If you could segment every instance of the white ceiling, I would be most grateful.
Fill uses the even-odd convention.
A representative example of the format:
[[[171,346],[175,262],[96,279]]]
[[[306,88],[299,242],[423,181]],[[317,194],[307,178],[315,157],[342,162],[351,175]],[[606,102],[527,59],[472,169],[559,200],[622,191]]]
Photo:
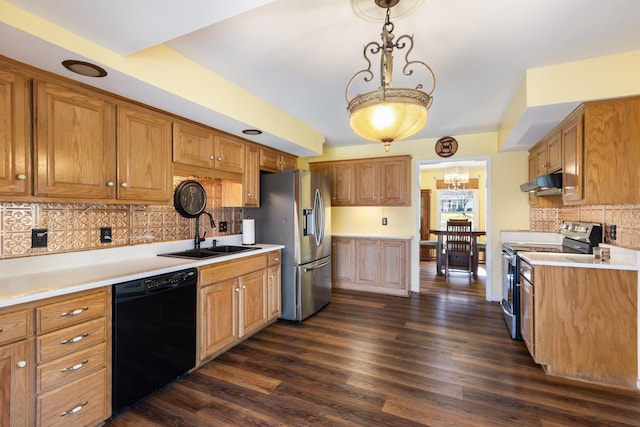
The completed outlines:
[[[359,145],[365,143],[349,129],[344,96],[345,85],[354,73],[367,67],[361,52],[368,41],[379,41],[381,24],[367,22],[355,16],[348,0],[134,0],[87,1],[83,0],[0,0],[0,6],[10,3],[102,46],[122,56],[127,56],[159,44],[164,44],[302,121],[325,136],[327,147]],[[427,126],[415,138],[432,138],[497,130],[502,117],[527,69],[640,49],[640,0],[426,0],[412,15],[396,20],[391,12],[396,38],[403,34],[414,34],[415,44],[410,59],[424,61],[434,69],[437,81]],[[4,24],[0,17],[0,54],[59,73],[61,60],[68,59],[71,53]],[[155,106],[171,105],[175,112],[233,133],[253,125],[215,116],[216,112],[181,107],[187,104],[169,93],[155,94]],[[146,102],[155,89],[147,83],[110,72],[100,87]],[[568,111],[560,109],[537,119],[518,148],[528,148],[535,139],[555,125]],[[300,155],[305,151],[264,134],[263,140],[254,139]],[[396,75],[400,70],[401,54],[396,54]]]

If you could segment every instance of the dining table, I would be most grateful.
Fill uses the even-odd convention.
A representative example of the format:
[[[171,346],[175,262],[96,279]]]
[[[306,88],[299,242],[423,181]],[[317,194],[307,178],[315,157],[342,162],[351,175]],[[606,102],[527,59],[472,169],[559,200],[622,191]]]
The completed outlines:
[[[486,231],[479,230],[463,231],[455,232],[444,229],[429,229],[428,232],[436,236],[437,240],[436,245],[436,262],[437,274],[438,276],[445,275],[443,268],[443,251],[444,235],[453,235],[463,237],[470,237],[472,248],[472,263],[473,277],[477,279],[478,265],[478,258],[477,237],[486,235]]]

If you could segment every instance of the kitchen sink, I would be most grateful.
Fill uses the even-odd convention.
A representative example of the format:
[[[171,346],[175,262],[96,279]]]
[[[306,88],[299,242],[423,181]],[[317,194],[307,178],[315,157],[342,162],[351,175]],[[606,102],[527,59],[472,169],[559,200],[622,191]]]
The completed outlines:
[[[235,246],[229,245],[219,246],[207,248],[193,249],[161,254],[157,254],[161,256],[196,259],[202,259],[220,256],[228,254],[252,250],[261,249],[257,247]]]
[[[189,249],[191,250],[185,250],[176,252],[160,254],[157,255],[162,256],[184,258],[201,259],[219,256],[223,256],[223,253],[217,252],[213,252],[209,250],[203,249]]]
[[[236,246],[228,245],[225,245],[221,246],[217,246],[205,249],[210,252],[221,253],[232,253],[245,251],[252,250],[261,249],[258,247]]]

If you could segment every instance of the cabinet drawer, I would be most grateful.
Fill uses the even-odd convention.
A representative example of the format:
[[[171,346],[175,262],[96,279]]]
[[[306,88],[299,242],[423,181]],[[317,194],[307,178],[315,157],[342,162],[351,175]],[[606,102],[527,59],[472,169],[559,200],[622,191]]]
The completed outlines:
[[[37,333],[43,333],[83,322],[92,319],[104,316],[106,311],[105,292],[101,291],[93,294],[71,298],[67,300],[42,306],[36,308]]]
[[[106,344],[103,343],[90,348],[76,352],[63,358],[57,359],[49,363],[37,367],[37,388],[38,392],[50,389],[78,379],[92,372],[105,367],[106,355]]]
[[[68,384],[49,393],[45,393],[37,398],[37,425],[44,426],[76,426],[97,425],[109,416],[106,398],[106,391],[108,383],[106,369],[102,369],[77,381]]]
[[[37,337],[37,362],[40,363],[64,356],[106,341],[106,320],[101,318],[78,325]]]
[[[11,342],[17,340],[26,338],[30,333],[29,329],[31,324],[30,318],[31,314],[31,310],[22,310],[11,313],[3,314],[0,315],[0,344]]]
[[[244,274],[267,268],[267,255],[258,255],[252,257],[242,258],[237,260],[213,265],[213,266],[202,268],[199,272],[201,285],[205,286],[209,284],[226,280],[237,277]]]
[[[281,263],[281,252],[279,251],[275,251],[273,252],[269,252],[268,255],[268,265],[271,266],[277,265]]]

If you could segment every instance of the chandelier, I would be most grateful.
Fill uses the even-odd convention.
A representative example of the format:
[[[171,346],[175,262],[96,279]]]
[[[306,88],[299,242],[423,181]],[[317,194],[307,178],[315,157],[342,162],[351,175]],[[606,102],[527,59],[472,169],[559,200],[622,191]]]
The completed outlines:
[[[391,142],[408,138],[423,128],[427,124],[428,110],[432,102],[431,95],[435,88],[435,75],[428,65],[420,61],[409,61],[408,57],[413,48],[413,36],[402,35],[394,42],[394,25],[390,20],[390,10],[401,0],[375,0],[376,5],[387,10],[381,34],[381,43],[373,41],[364,46],[363,55],[369,67],[359,71],[351,77],[345,91],[345,98],[352,128],[357,135],[369,140],[384,143],[385,151],[389,151]],[[404,57],[405,62],[401,73],[409,78],[418,67],[427,71],[426,77],[432,82],[429,92],[423,91],[423,84],[419,83],[413,88],[397,88],[392,86],[393,58],[394,49],[400,51],[406,49]],[[349,98],[349,91],[356,78],[361,77],[366,84],[375,79],[369,54],[373,56],[380,54],[380,84],[377,89]]]
[[[454,166],[445,168],[444,177],[444,183],[448,185],[449,189],[457,190],[464,187],[465,184],[469,183],[469,173],[468,169],[458,166]]]

